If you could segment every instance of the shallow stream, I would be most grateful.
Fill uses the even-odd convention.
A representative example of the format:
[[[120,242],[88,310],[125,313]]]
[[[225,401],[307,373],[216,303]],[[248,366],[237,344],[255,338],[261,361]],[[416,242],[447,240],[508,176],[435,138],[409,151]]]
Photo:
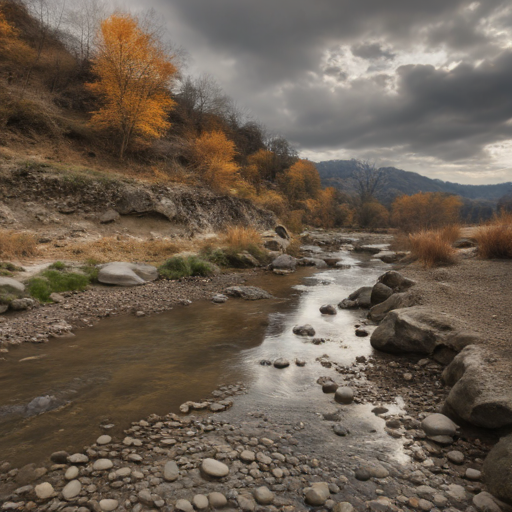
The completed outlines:
[[[95,327],[77,332],[75,338],[54,340],[44,345],[24,345],[10,351],[0,377],[0,460],[8,460],[17,467],[29,462],[42,462],[55,450],[80,451],[105,431],[99,425],[114,424],[109,434],[120,437],[130,423],[154,413],[178,412],[179,405],[186,401],[203,399],[221,384],[242,381],[248,386],[248,392],[227,415],[258,408],[282,410],[288,419],[299,419],[306,409],[313,414],[327,402],[315,380],[334,371],[324,369],[316,359],[327,353],[332,361],[349,365],[359,356],[372,354],[369,338],[356,338],[354,325],[362,319],[363,312],[340,310],[336,316],[320,316],[319,307],[327,303],[336,304],[356,288],[373,283],[388,267],[366,256],[342,252],[333,255],[341,257],[349,268],[320,270],[304,268],[288,276],[264,275],[247,284],[259,286],[275,295],[275,300],[251,301],[231,299],[225,304],[198,302],[157,315],[139,318],[128,316],[103,320]],[[26,417],[26,407],[34,398],[48,395],[54,397],[58,408],[47,413]],[[382,427],[383,420],[373,417],[368,406],[355,406],[347,423],[365,420],[368,429]],[[318,347],[291,333],[293,326],[306,323],[314,325],[316,336],[328,340]],[[284,370],[258,364],[263,359],[273,360],[280,357],[288,359],[292,364]],[[294,366],[295,357],[306,360],[306,367]],[[384,440],[380,449],[386,449]]]

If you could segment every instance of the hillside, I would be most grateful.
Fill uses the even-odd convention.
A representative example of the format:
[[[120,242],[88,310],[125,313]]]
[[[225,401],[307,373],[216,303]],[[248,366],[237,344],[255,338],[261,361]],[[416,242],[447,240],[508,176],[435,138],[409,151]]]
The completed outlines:
[[[490,185],[465,185],[429,178],[414,172],[405,171],[392,167],[385,167],[385,179],[381,190],[376,197],[385,204],[390,204],[394,198],[402,194],[409,195],[421,192],[440,192],[458,195],[464,198],[484,202],[489,202],[495,205],[501,197],[512,190],[512,182]],[[355,182],[351,176],[356,165],[356,160],[333,160],[316,163],[323,185],[335,187],[349,194],[355,194]]]

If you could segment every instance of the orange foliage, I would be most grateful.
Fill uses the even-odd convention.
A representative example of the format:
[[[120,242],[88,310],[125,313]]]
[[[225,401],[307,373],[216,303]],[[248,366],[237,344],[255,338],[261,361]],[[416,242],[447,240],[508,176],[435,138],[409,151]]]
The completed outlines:
[[[92,61],[92,71],[99,78],[96,82],[89,84],[89,88],[103,99],[103,106],[92,115],[91,123],[96,127],[113,129],[121,135],[120,156],[122,158],[132,138],[138,136],[148,139],[160,138],[170,125],[166,118],[174,103],[170,97],[169,88],[177,70],[160,41],[152,34],[142,29],[135,18],[127,14],[114,14],[102,22],[99,34],[98,52]]]
[[[17,61],[18,64],[22,63],[29,59],[33,52],[19,37],[19,31],[8,22],[1,10],[0,11],[0,58],[10,61]]]
[[[433,266],[451,264],[455,262],[455,251],[447,237],[447,233],[442,230],[428,231],[423,230],[409,236],[412,256],[428,268]]]
[[[320,191],[316,200],[311,199],[307,201],[309,213],[309,221],[312,225],[325,228],[332,228],[350,225],[353,220],[353,213],[346,204],[340,204],[338,197],[339,193],[334,187],[329,187]]]
[[[392,219],[394,224],[402,230],[408,232],[437,228],[453,224],[457,224],[462,203],[458,197],[439,193],[429,193],[420,193],[410,196],[403,196],[396,198],[392,206]]]
[[[192,158],[198,170],[202,175],[204,180],[215,189],[221,190],[234,185],[238,177],[239,167],[234,161],[236,151],[234,142],[228,139],[223,131],[217,130],[218,131],[205,132],[193,142],[192,149]]]
[[[303,201],[309,199],[313,199],[317,197],[321,189],[320,177],[314,164],[307,160],[298,160],[285,172],[281,179],[281,188],[290,201]]]

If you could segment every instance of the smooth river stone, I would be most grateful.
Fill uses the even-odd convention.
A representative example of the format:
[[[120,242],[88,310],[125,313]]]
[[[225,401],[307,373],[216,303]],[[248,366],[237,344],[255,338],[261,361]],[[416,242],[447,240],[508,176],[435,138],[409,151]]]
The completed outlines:
[[[69,456],[68,458],[68,462],[72,464],[85,464],[89,462],[89,458],[84,454],[79,453],[75,453],[75,454]]]
[[[335,395],[335,401],[341,404],[351,404],[353,400],[354,396],[353,390],[349,387],[340,387],[336,390]]]
[[[102,499],[99,503],[100,509],[104,512],[111,512],[115,510],[118,506],[118,500],[112,499]]]
[[[425,433],[429,436],[452,436],[456,435],[457,425],[445,415],[439,413],[435,413],[428,416],[422,421],[421,426]]]
[[[200,494],[194,496],[192,502],[195,509],[200,510],[208,509],[209,503],[207,496]]]
[[[105,445],[111,442],[112,440],[111,436],[107,435],[102,435],[96,440],[96,444],[101,445]]]
[[[81,491],[82,487],[81,483],[77,480],[72,480],[63,488],[62,493],[63,497],[67,500],[71,500],[77,496],[78,496]]]
[[[44,483],[37,485],[34,490],[35,490],[36,495],[39,499],[44,500],[49,498],[53,495],[54,491],[54,490],[53,486],[49,483],[48,482],[44,482]]]
[[[117,476],[122,478],[130,476],[132,472],[131,468],[127,467],[124,467],[119,469],[115,472]]]
[[[254,497],[258,504],[263,505],[267,505],[271,504],[274,500],[275,496],[275,494],[269,490],[266,486],[263,486],[256,489],[255,489],[254,493]]]
[[[68,480],[73,480],[77,478],[79,474],[79,470],[78,467],[74,466],[72,466],[68,468],[65,473],[65,479]]]
[[[177,511],[184,512],[193,512],[194,510],[193,506],[192,505],[188,500],[184,499],[179,499],[176,503],[175,508]]]
[[[202,470],[206,475],[218,478],[226,477],[229,473],[229,469],[226,465],[221,462],[210,458],[208,458],[203,460],[201,467]]]
[[[306,493],[305,497],[306,501],[309,505],[316,506],[321,506],[325,504],[330,495],[328,484],[324,482],[315,482],[312,486]]]
[[[215,509],[217,508],[221,508],[227,505],[227,499],[222,493],[218,492],[213,492],[208,495],[208,497],[209,503],[211,507]]]
[[[107,459],[99,459],[93,463],[93,470],[98,471],[104,471],[112,468],[113,464],[111,460]]]
[[[178,479],[179,475],[179,469],[175,461],[170,461],[165,464],[164,469],[164,480],[172,482]]]

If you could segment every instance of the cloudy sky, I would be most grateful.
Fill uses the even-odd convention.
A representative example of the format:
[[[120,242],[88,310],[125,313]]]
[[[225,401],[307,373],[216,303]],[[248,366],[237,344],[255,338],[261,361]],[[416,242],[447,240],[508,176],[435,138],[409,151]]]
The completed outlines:
[[[143,8],[154,7],[162,16],[174,41],[184,47],[190,55],[190,73],[210,73],[239,105],[248,107],[255,117],[271,130],[284,136],[294,144],[303,156],[315,161],[347,158],[370,159],[381,165],[391,165],[435,178],[464,183],[497,183],[512,180],[512,3],[508,0],[145,0]],[[132,0],[134,8],[141,7],[141,0]]]

